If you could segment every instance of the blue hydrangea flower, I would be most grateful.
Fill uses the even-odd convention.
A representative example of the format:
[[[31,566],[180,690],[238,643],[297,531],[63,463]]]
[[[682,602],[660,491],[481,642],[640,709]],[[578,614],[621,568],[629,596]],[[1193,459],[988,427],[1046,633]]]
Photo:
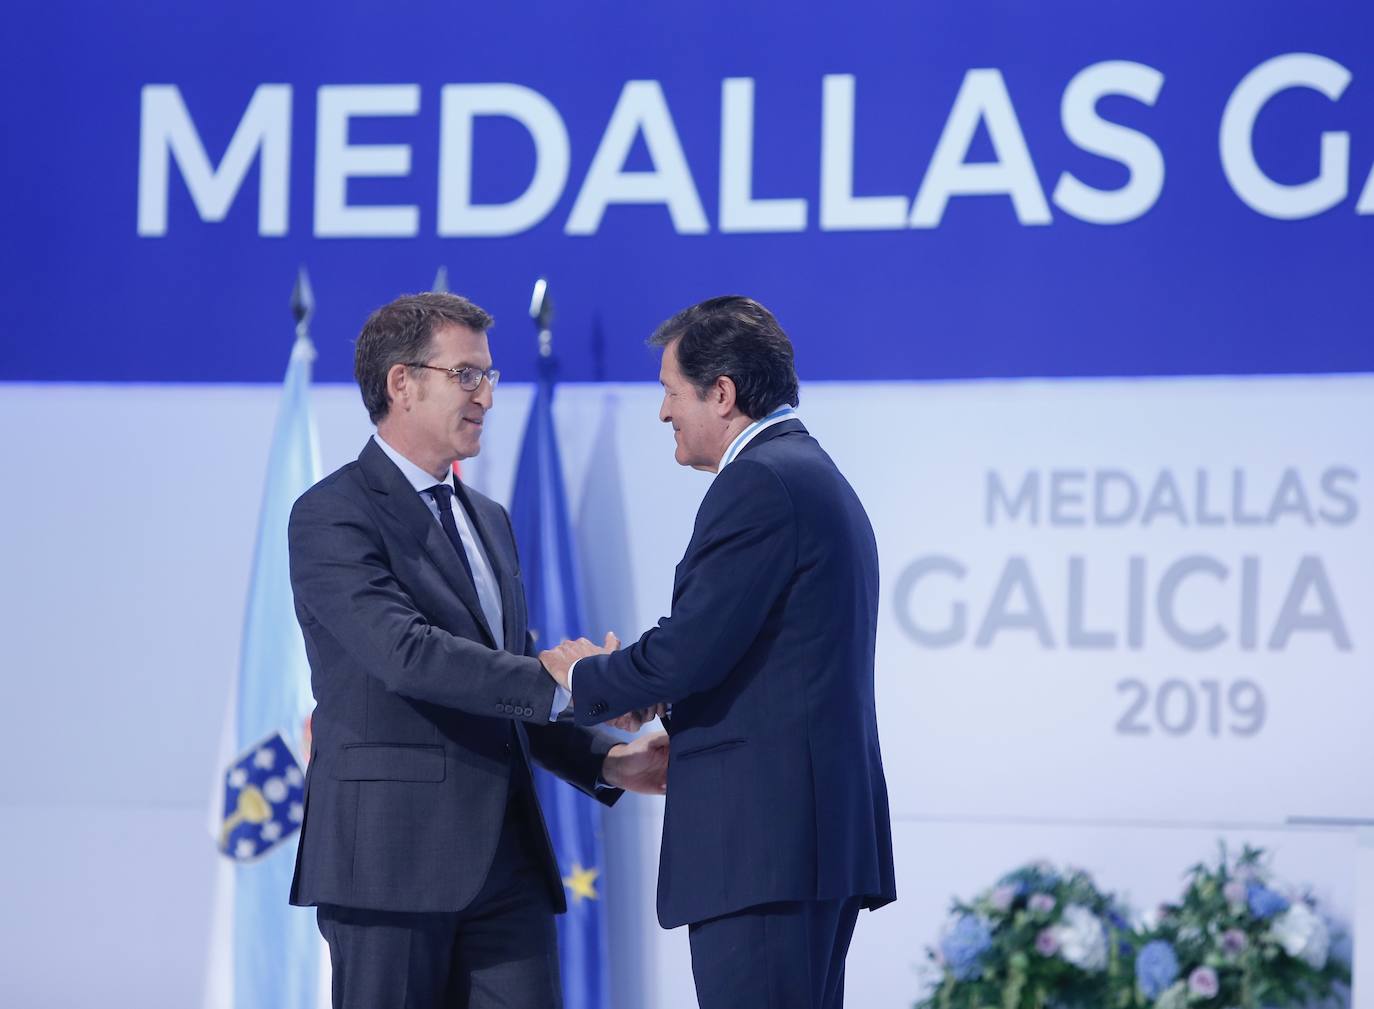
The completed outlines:
[[[958,920],[941,941],[941,951],[947,968],[956,980],[964,981],[982,976],[982,967],[979,958],[991,946],[992,938],[987,924],[981,919],[972,915],[965,915]]]
[[[1262,920],[1273,917],[1289,908],[1289,902],[1282,896],[1259,883],[1251,881],[1247,888],[1247,900],[1250,911],[1253,916]]]
[[[1142,994],[1148,999],[1154,1000],[1177,979],[1179,971],[1179,964],[1177,956],[1171,945],[1162,940],[1155,940],[1146,944],[1140,951],[1136,960],[1136,975]]]

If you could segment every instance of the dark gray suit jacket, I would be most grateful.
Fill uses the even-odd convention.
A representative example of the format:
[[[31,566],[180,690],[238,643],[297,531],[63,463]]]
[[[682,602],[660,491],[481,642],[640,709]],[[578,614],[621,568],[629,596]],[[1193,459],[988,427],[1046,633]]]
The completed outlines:
[[[595,788],[604,755],[616,740],[564,722],[548,722],[555,685],[534,655],[515,544],[507,513],[498,503],[460,485],[459,497],[484,545],[500,586],[506,649],[496,649],[472,583],[442,529],[416,491],[375,442],[370,441],[357,459],[310,488],[294,505],[288,529],[295,608],[305,639],[316,703],[303,826],[291,896],[292,904],[330,904],[390,911],[459,911],[472,902],[491,865],[512,788],[519,788],[524,817],[540,854],[556,906],[565,908],[563,886],[529,777],[531,758],[609,805],[621,792]]]

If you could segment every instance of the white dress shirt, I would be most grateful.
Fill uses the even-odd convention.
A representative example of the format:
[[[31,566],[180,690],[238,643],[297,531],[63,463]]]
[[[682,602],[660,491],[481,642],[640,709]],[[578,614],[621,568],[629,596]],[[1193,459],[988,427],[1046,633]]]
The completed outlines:
[[[481,607],[498,649],[504,649],[503,613],[499,589],[493,569],[467,514],[458,497],[453,472],[449,472],[441,481],[393,449],[380,435],[373,435],[377,444],[397,466],[425,503],[435,520],[442,525],[437,503],[428,490],[440,484],[447,485],[455,495],[452,510],[456,525],[471,568],[475,587]]]
[[[497,650],[505,647],[502,609],[499,586],[493,568],[467,513],[457,496],[456,481],[451,471],[440,481],[394,449],[378,434],[374,434],[374,439],[383,452],[394,462],[424,502],[436,521],[442,525],[437,503],[428,490],[440,484],[446,484],[454,493],[453,517],[472,571],[474,584],[483,614],[492,633]],[[550,714],[550,722],[571,702],[571,694],[555,684],[555,694]]]

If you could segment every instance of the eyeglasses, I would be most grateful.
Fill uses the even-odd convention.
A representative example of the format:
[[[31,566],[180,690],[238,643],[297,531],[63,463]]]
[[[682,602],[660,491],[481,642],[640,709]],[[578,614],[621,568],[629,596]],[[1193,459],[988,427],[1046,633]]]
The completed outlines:
[[[472,366],[454,367],[446,368],[418,362],[411,362],[407,366],[417,368],[422,368],[444,372],[457,381],[461,388],[466,391],[475,391],[480,385],[482,379],[486,378],[493,388],[497,385],[500,377],[500,370],[493,368],[483,369]]]

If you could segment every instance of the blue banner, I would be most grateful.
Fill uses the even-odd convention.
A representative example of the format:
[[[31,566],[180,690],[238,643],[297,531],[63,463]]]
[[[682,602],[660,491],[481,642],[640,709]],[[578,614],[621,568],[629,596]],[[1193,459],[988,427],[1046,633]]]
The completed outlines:
[[[494,355],[511,380],[535,376],[505,340],[534,276],[546,274],[561,292],[564,379],[652,380],[654,363],[641,344],[659,320],[704,296],[743,291],[772,306],[794,338],[803,379],[1374,371],[1367,296],[1374,228],[1374,7],[1360,2],[1201,5],[1172,0],[1141,6],[1066,0],[1031,5],[978,0],[798,6],[784,3],[521,5],[168,3],[26,3],[8,15],[0,71],[11,101],[3,127],[7,166],[0,320],[7,335],[0,380],[271,382],[277,365],[267,326],[286,298],[279,279],[308,261],[320,295],[318,379],[348,381],[352,341],[368,311],[399,293],[423,288],[445,263],[455,288],[495,312]]]

